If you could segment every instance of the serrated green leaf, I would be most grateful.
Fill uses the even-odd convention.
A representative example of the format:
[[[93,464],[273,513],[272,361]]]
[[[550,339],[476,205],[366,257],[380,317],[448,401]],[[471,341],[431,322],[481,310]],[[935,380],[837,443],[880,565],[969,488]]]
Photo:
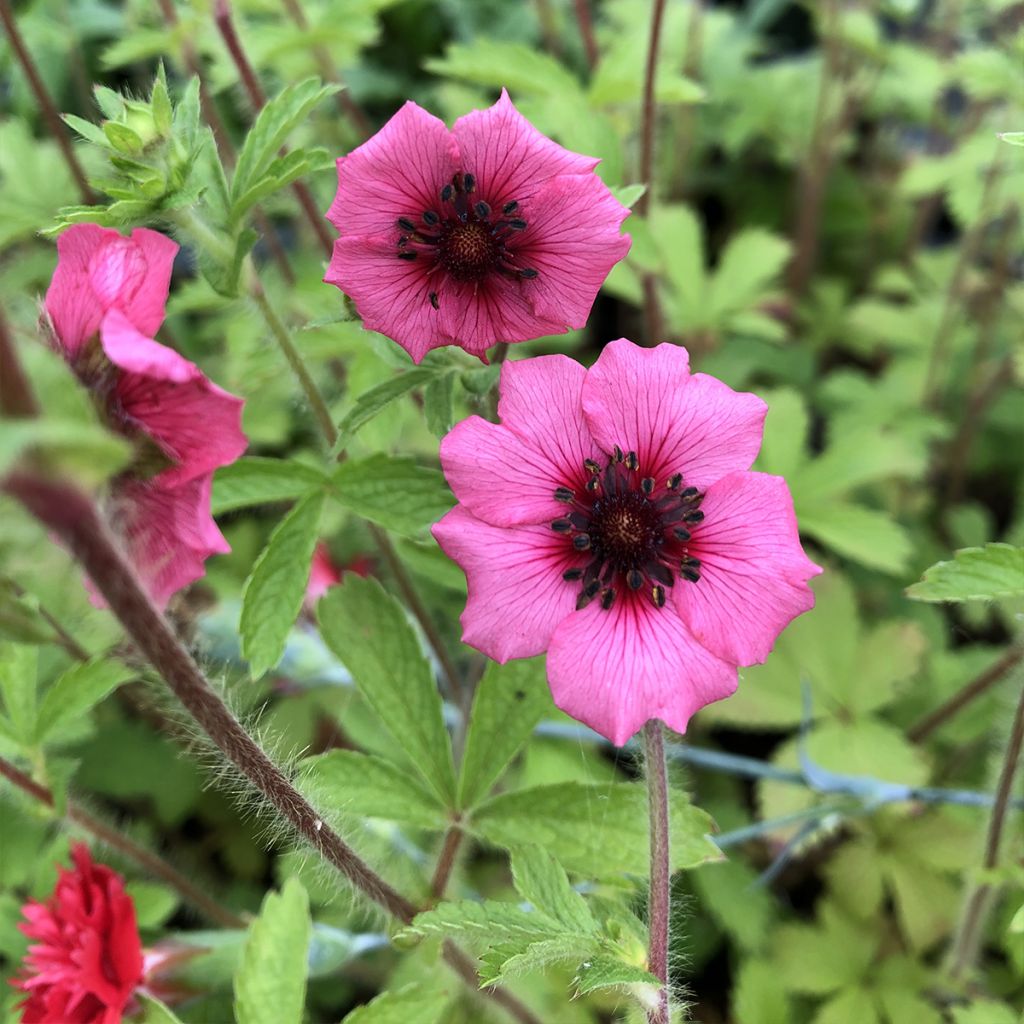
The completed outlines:
[[[301,609],[310,570],[312,555],[319,536],[319,525],[324,499],[323,492],[314,492],[301,499],[275,528],[243,587],[240,623],[241,651],[249,666],[252,678],[257,679],[277,665],[283,653],[288,635]]]
[[[158,1000],[142,992],[136,992],[135,997],[140,1001],[142,1008],[142,1016],[134,1018],[137,1024],[183,1024],[168,1006]]]
[[[874,945],[870,935],[858,927],[849,925],[836,916],[824,928],[798,924],[783,925],[774,932],[772,942],[773,962],[787,987],[795,992],[812,995],[825,995],[858,983],[870,963],[874,953]]]
[[[295,878],[289,878],[280,893],[272,892],[265,897],[258,919],[251,925],[240,965],[234,979],[234,989],[237,1024],[301,1024],[304,1009],[307,969],[307,956],[311,935],[308,898],[301,884]]]
[[[11,581],[0,577],[0,641],[10,641],[23,644],[37,644],[49,642],[55,638],[54,630],[39,611],[37,601],[30,595],[21,594]]]
[[[601,878],[624,872],[645,876],[649,869],[649,845],[646,790],[640,785],[621,783],[600,786],[569,782],[523,789],[494,797],[481,804],[470,817],[469,828],[488,841],[513,850],[527,844],[538,844],[553,854],[566,869]],[[687,802],[683,794],[673,791],[671,811],[671,859],[673,870],[692,867],[707,861],[721,859],[721,854],[708,837],[714,826],[708,815]]]
[[[442,974],[438,977],[412,983],[401,988],[383,992],[368,1003],[355,1009],[345,1016],[342,1024],[410,1024],[414,1021],[418,1024],[443,1024],[442,1018],[455,994],[455,981]]]
[[[104,657],[97,657],[87,662],[74,665],[61,674],[47,690],[39,707],[35,735],[36,742],[41,743],[62,726],[84,715],[118,686],[133,676],[131,670],[121,663]]]
[[[328,477],[319,470],[303,463],[288,460],[257,457],[244,457],[218,470],[214,477],[211,505],[211,511],[215,516],[236,509],[254,505],[296,499],[327,483]]]
[[[318,806],[362,817],[375,817],[404,822],[428,829],[442,830],[447,824],[445,809],[436,796],[406,771],[375,755],[345,750],[335,750],[302,762],[302,785],[315,787],[309,791],[316,796]]]
[[[778,972],[772,964],[749,956],[740,966],[732,994],[733,1014],[737,1024],[789,1024],[792,1019],[791,1010],[784,983]]]
[[[540,847],[531,845],[512,850],[511,867],[515,886],[518,893],[536,909],[544,913],[570,930],[583,934],[596,931],[597,925],[583,897],[571,887],[564,870],[550,854]]]
[[[349,574],[342,585],[332,588],[318,603],[318,616],[324,641],[349,669],[362,695],[441,801],[448,807],[453,805],[455,785],[451,747],[443,718],[441,700],[432,670],[401,605],[373,579],[361,579]]]
[[[712,317],[718,322],[731,311],[745,309],[757,301],[781,272],[789,257],[790,243],[763,229],[751,228],[741,232],[728,243],[710,281],[709,296]]]
[[[643,968],[607,957],[595,957],[582,963],[577,970],[574,980],[574,984],[579,995],[584,995],[600,989],[626,987],[639,984],[660,987],[659,979]]]
[[[3,641],[0,645],[0,695],[9,720],[18,739],[26,745],[33,741],[37,716],[37,647]]]
[[[837,500],[801,509],[798,514],[801,530],[823,542],[839,553],[856,561],[863,565],[889,575],[899,575],[904,569],[913,551],[913,544],[907,531],[886,514],[877,510]]]
[[[522,943],[506,942],[493,946],[481,954],[479,974],[483,985],[495,984],[514,979],[535,971],[545,971],[555,964],[576,961],[588,951],[587,947],[592,944],[586,936],[564,935],[558,937],[531,941],[523,948]]]
[[[409,458],[376,454],[360,459],[350,459],[340,465],[331,477],[335,496],[340,503],[353,512],[385,528],[409,537],[417,536],[449,510],[455,502],[440,470],[421,466]]]
[[[415,388],[426,384],[435,376],[435,370],[425,367],[415,367],[377,385],[360,395],[352,407],[338,425],[339,440],[335,450],[343,450],[358,431],[386,408],[394,401]]]
[[[486,796],[493,784],[527,741],[541,718],[553,708],[542,658],[511,661],[503,666],[493,662],[489,664],[475,692],[460,773],[458,799],[460,808],[469,809]]]
[[[990,600],[1024,596],[1024,548],[1002,543],[991,543],[979,548],[966,548],[955,552],[952,560],[939,562],[926,570],[921,581],[907,588],[906,595],[912,599],[931,602],[958,602],[974,600]]]
[[[416,915],[413,921],[398,933],[396,940],[405,941],[413,937],[439,936],[456,939],[464,939],[472,945],[484,944],[492,945],[504,942],[520,943],[519,949],[531,941],[568,935],[564,926],[539,911],[522,909],[518,904],[487,900],[443,901],[435,907]]]

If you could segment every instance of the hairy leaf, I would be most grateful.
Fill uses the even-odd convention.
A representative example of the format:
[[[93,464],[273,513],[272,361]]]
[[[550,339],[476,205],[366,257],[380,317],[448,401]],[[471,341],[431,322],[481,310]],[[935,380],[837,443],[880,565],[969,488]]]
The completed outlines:
[[[917,600],[933,602],[956,602],[1017,597],[1024,595],[1024,548],[1002,543],[991,543],[979,548],[966,548],[955,552],[952,560],[937,563],[926,571],[921,581],[906,588],[907,596]]]

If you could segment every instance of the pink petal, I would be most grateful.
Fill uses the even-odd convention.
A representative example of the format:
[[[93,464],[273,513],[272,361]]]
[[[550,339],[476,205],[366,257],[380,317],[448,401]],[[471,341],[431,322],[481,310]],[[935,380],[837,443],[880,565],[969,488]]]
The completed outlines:
[[[459,118],[453,126],[452,133],[457,141],[463,171],[476,175],[480,195],[494,207],[513,200],[522,203],[538,193],[548,180],[558,175],[582,175],[593,171],[599,160],[566,150],[542,134],[521,115],[503,89],[500,99],[486,111],[474,111]]]
[[[660,719],[677,732],[685,732],[690,717],[703,706],[733,694],[737,681],[735,667],[719,659],[697,643],[669,603],[659,610],[643,597],[621,593],[612,608],[604,611],[596,600],[581,611],[572,611],[556,628],[548,650],[547,671],[555,703],[569,715],[587,725],[620,747],[650,719]]]
[[[579,562],[563,538],[544,526],[525,526],[506,530],[483,522],[458,505],[432,527],[432,533],[446,554],[461,566],[467,577],[468,599],[460,620],[463,626],[463,641],[499,662],[536,655],[545,650],[558,623],[574,610],[580,584],[563,581],[561,573]]]
[[[170,486],[208,473],[239,458],[248,446],[241,428],[243,400],[226,392],[210,381],[197,367],[172,350],[140,334],[119,311],[111,310],[104,319],[101,330],[102,345],[109,359],[123,371],[117,382],[116,393],[124,414],[159,443],[162,449],[179,464],[160,473],[161,485]]]
[[[440,442],[440,460],[447,480],[458,500],[477,517],[490,524],[503,527],[547,523],[566,514],[566,506],[553,497],[558,487],[581,488],[586,476],[579,462],[564,462],[562,450],[525,439],[505,426],[491,423],[477,416],[471,416],[457,424]]]
[[[443,122],[411,101],[407,101],[379,132],[347,156],[337,160],[338,191],[326,217],[344,236],[391,232],[391,252],[393,257],[398,234],[396,224],[398,217],[408,217],[417,222],[425,210],[441,211],[440,192],[459,168],[457,143]]]
[[[695,529],[687,550],[701,560],[701,578],[695,585],[680,579],[672,589],[678,613],[698,641],[718,656],[743,666],[764,662],[778,635],[792,619],[813,607],[815,595],[806,582],[823,570],[808,559],[801,548],[791,495],[783,478],[760,473],[734,472],[709,486],[701,507],[706,519]]]
[[[529,227],[514,241],[516,265],[538,270],[539,276],[524,283],[524,293],[537,315],[559,323],[562,330],[585,326],[598,291],[614,265],[628,254],[631,242],[630,236],[620,234],[619,227],[630,211],[615,199],[600,178],[592,173],[555,178],[523,208],[522,215]]]
[[[767,405],[755,395],[735,392],[716,378],[689,372],[687,350],[666,343],[647,350],[624,339],[609,343],[588,373],[583,392],[584,411],[594,436],[608,452],[615,445],[638,453],[641,472],[659,480],[681,472],[686,485],[704,489],[730,471],[749,469],[760,447]]]
[[[179,249],[177,243],[158,232],[139,227],[132,232],[130,241],[137,252],[129,259],[121,286],[112,305],[123,310],[128,319],[142,332],[150,336],[155,335],[164,319],[174,259]]]

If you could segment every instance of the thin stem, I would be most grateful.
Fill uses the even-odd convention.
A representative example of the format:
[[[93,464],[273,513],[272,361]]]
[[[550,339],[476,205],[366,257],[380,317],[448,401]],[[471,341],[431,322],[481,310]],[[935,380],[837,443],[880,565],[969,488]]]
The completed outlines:
[[[21,36],[8,0],[0,0],[0,18],[8,35],[16,58],[22,69],[51,134],[58,145],[85,204],[96,203],[96,197],[89,185],[84,171],[78,159],[56,107],[35,65],[34,61]]]
[[[662,985],[656,1006],[648,1009],[648,1024],[669,1024],[668,957],[670,909],[670,882],[668,781],[663,732],[660,721],[651,719],[645,726],[643,733],[649,802],[650,848],[650,885],[648,911],[650,932],[648,958],[648,970],[660,980]]]
[[[447,830],[431,883],[431,893],[435,900],[441,899],[444,895],[453,870],[455,865],[457,854],[465,835],[459,824],[453,824]]]
[[[1004,756],[987,833],[982,865],[986,873],[993,871],[998,865],[1000,847],[1011,801],[1011,794],[1024,743],[1024,686],[1022,686],[1006,750]],[[988,914],[993,902],[994,889],[991,883],[985,882],[974,886],[968,897],[967,904],[951,946],[948,973],[954,981],[962,977],[976,960]]]
[[[0,307],[0,414],[14,418],[34,417],[39,414],[39,408],[34,395],[15,352],[13,334],[2,307]]]
[[[296,377],[317,420],[320,429],[327,442],[332,448],[339,437],[327,403],[319,387],[309,372],[301,355],[294,344],[289,330],[277,314],[269,300],[258,278],[254,273],[251,277],[250,293],[283,354]]]
[[[230,928],[245,928],[247,923],[243,917],[216,902],[165,860],[90,814],[68,799],[64,817],[125,857],[134,861],[152,875],[165,881],[189,903],[213,923]],[[27,794],[50,808],[55,808],[54,799],[50,790],[33,780],[5,758],[0,757],[0,775]]]
[[[1001,658],[937,708],[910,727],[907,732],[907,737],[913,742],[923,741],[977,698],[986,692],[1024,659],[1024,646],[1010,647]]]
[[[593,23],[589,6],[589,0],[574,0],[575,14],[587,59],[589,67],[592,73],[597,66],[600,56],[594,32]]]
[[[217,0],[215,7],[215,21],[231,57],[238,71],[243,85],[255,112],[261,110],[266,103],[266,95],[254,69],[246,54],[234,25],[228,0]],[[319,213],[312,195],[304,182],[294,181],[291,187],[314,233],[329,258],[333,250],[333,241],[324,219]],[[281,147],[281,156],[287,152],[286,147]]]

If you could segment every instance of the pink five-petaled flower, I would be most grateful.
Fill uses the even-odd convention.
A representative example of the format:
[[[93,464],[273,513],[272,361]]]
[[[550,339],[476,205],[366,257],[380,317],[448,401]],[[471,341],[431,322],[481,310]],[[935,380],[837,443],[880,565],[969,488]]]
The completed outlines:
[[[807,580],[821,571],[802,551],[789,490],[783,478],[748,471],[761,444],[766,404],[751,394],[736,393],[714,377],[689,372],[687,350],[667,344],[645,350],[624,339],[609,344],[590,370],[561,354],[509,362],[502,367],[499,425],[474,416],[456,425],[441,443],[441,463],[459,504],[432,529],[439,544],[466,572],[469,596],[462,618],[464,641],[500,662],[547,652],[547,672],[556,705],[620,746],[650,719],[659,719],[681,733],[696,710],[735,691],[738,667],[764,661],[781,629],[814,604]]]
[[[243,401],[217,387],[194,364],[152,338],[163,321],[176,243],[156,232],[137,228],[129,238],[91,223],[71,227],[58,238],[58,263],[44,301],[56,344],[79,377],[92,392],[107,425],[138,445],[136,464],[113,482],[107,504],[113,525],[119,530],[134,564],[154,600],[162,607],[172,594],[203,575],[205,558],[229,550],[210,514],[212,471],[237,459],[247,447],[240,423]]]
[[[34,942],[26,954],[22,972],[10,983],[26,994],[21,1006],[22,1024],[120,1024],[127,1006],[143,980],[143,954],[132,898],[125,892],[121,876],[106,866],[94,864],[86,847],[79,843],[73,850],[74,869],[61,869],[55,890],[46,903],[28,902],[21,911],[26,919],[18,928]]]
[[[495,342],[518,342],[583,326],[608,271],[629,252],[630,238],[618,230],[628,213],[593,171],[599,160],[567,151],[543,135],[522,117],[504,91],[495,106],[460,117],[451,128],[409,100],[374,137],[338,162],[338,191],[327,217],[340,232],[325,279],[349,294],[366,326],[396,340],[418,363],[430,349],[454,344],[479,357]]]

